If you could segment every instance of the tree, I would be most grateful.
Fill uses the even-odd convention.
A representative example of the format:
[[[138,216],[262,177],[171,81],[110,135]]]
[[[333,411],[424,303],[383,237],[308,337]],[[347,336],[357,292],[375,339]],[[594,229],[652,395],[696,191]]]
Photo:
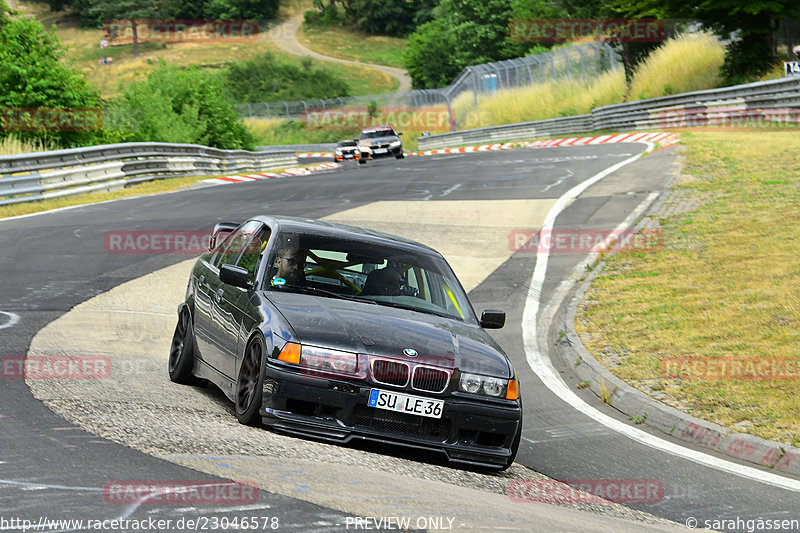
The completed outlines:
[[[117,129],[119,138],[129,141],[191,143],[226,149],[253,149],[254,139],[232,108],[232,101],[218,73],[206,71],[196,68],[181,69],[167,65],[162,61],[148,76],[146,80],[135,82],[124,88],[121,98],[115,101],[110,109],[108,123],[110,129]]]
[[[413,82],[414,88],[419,89],[437,88],[446,86],[462,69],[461,62],[457,62],[453,56],[453,52],[456,47],[454,35],[450,32],[446,21],[440,18],[421,25],[410,37],[403,58],[403,62]]]
[[[404,35],[414,29],[416,13],[422,3],[421,0],[341,0],[348,19],[353,20],[358,28],[371,34],[388,35],[393,36]]]
[[[100,118],[100,93],[88,83],[81,73],[68,64],[61,62],[64,51],[56,36],[54,27],[47,31],[37,20],[25,18],[13,18],[9,16],[10,10],[4,2],[0,0],[0,110],[6,113],[5,118],[0,120],[0,136],[22,128],[18,135],[23,138],[53,140],[62,146],[78,146],[91,143],[99,137],[99,123],[78,123],[76,117],[67,122],[63,121],[68,115]],[[48,110],[56,110],[59,120],[49,123],[39,121],[22,123],[17,121],[21,113],[36,113]]]
[[[479,2],[468,0],[441,0],[439,6],[431,12],[435,19],[418,27],[410,37],[403,64],[408,70],[415,88],[426,88],[441,87],[451,81],[465,66],[517,57],[534,47],[536,43],[514,42],[509,34],[509,23],[519,14],[529,14],[533,11],[523,11],[518,5],[531,4],[531,0],[486,0]],[[543,4],[544,0],[534,0]]]
[[[113,21],[122,21],[129,22],[132,30],[132,37],[135,58],[139,56],[139,40],[137,27],[141,20],[156,19],[170,19],[175,18],[179,7],[176,2],[155,2],[151,0],[93,0],[83,13],[106,25]],[[115,38],[114,32],[116,28],[112,28],[110,38]]]
[[[682,0],[618,0],[621,11],[631,15],[649,14],[658,13],[664,17],[687,18],[696,20],[722,37],[730,40],[726,50],[726,56],[723,71],[729,83],[743,82],[761,75],[769,69],[774,59],[771,39],[778,19],[785,17],[800,18],[800,3],[794,0],[710,0],[703,2],[691,2],[687,3]]]

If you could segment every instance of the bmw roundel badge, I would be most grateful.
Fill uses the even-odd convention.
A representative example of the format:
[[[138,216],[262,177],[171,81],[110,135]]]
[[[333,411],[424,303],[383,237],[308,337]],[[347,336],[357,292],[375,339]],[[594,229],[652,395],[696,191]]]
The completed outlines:
[[[416,350],[408,348],[407,348],[403,350],[403,353],[407,356],[411,357],[415,357],[419,354],[418,353]]]

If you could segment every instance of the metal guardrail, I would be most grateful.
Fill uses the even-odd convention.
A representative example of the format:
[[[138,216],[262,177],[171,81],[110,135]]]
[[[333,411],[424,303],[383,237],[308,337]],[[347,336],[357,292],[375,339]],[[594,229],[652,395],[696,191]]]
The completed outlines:
[[[800,110],[800,78],[789,78],[694,92],[596,108],[588,115],[560,118],[467,130],[420,137],[417,142],[420,150],[438,149],[463,144],[479,144],[528,139],[545,136],[587,132],[607,129],[621,131],[652,128],[666,129],[724,120],[726,116],[740,116],[759,111],[769,112],[781,109]],[[773,114],[773,120],[781,121],[781,114]]]
[[[254,152],[239,150],[223,150],[195,145],[158,143],[125,143],[0,157],[0,205],[4,205],[105,190],[120,189],[131,184],[168,177],[265,171],[297,164],[296,149],[299,145]],[[436,149],[462,144],[479,144],[611,129],[621,131],[656,127],[662,129],[684,125],[679,122],[687,117],[694,122],[715,120],[728,114],[773,111],[783,109],[797,110],[792,121],[797,122],[800,114],[800,78],[788,78],[606,106],[593,110],[591,114],[461,131],[420,137],[417,142],[420,150]]]
[[[137,183],[170,177],[216,175],[231,173],[266,171],[296,165],[297,158],[294,152],[251,152],[243,150],[223,150],[198,145],[157,143],[127,143],[5,156],[0,156],[0,206],[51,198],[80,195],[91,192],[115,190]]]
[[[337,143],[332,143],[307,144],[287,145],[257,146],[256,151],[279,152],[290,152],[294,153],[315,152],[331,152],[335,150]]]
[[[542,137],[578,132],[592,131],[592,115],[579,115],[577,116],[560,118],[467,130],[421,137],[418,138],[418,149],[422,151],[463,145],[493,143],[504,141],[525,140]]]

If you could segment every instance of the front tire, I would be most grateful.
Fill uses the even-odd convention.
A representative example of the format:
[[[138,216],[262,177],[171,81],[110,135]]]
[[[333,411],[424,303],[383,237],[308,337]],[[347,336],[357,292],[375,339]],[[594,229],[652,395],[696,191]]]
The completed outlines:
[[[192,385],[198,382],[192,374],[195,356],[195,348],[193,335],[191,314],[185,306],[180,312],[178,320],[173,337],[170,351],[168,369],[170,378],[172,382],[188,385]]]
[[[236,387],[236,415],[239,422],[245,425],[254,426],[260,425],[261,421],[260,409],[262,404],[263,382],[263,371],[265,348],[262,340],[256,336],[248,345],[243,358],[238,375]]]
[[[405,155],[402,152],[396,156],[396,159],[404,159]]]

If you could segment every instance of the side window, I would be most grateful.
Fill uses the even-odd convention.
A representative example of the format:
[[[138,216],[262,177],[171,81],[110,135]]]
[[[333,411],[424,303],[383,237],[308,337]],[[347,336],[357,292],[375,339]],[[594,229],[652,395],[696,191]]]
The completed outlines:
[[[269,229],[264,227],[263,223],[256,221],[252,221],[245,224],[232,233],[220,246],[215,254],[213,261],[214,266],[218,267],[223,264],[229,264],[246,268],[254,279],[259,257],[265,243],[269,236]]]
[[[269,228],[265,227],[256,233],[251,235],[250,239],[246,245],[236,264],[248,271],[248,280],[252,283],[254,282],[258,271],[259,263],[271,233]]]
[[[223,236],[223,238],[219,240],[216,247],[213,252],[213,256],[211,260],[211,264],[217,268],[222,262],[224,252],[230,245],[233,239],[237,236],[237,232],[235,231]]]

